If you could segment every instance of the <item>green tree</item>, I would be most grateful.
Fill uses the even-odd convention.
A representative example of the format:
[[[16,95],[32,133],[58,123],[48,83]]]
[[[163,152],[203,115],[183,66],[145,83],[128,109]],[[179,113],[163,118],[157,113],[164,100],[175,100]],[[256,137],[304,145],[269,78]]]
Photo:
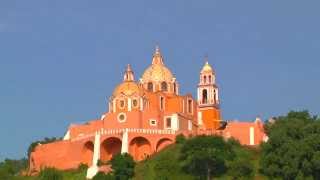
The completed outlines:
[[[115,177],[114,176],[110,174],[106,174],[102,172],[98,172],[92,179],[93,180],[115,180]]]
[[[227,173],[233,177],[233,179],[250,179],[248,178],[252,177],[254,168],[252,162],[248,160],[250,159],[241,158],[230,162],[228,169],[229,173]]]
[[[182,144],[186,141],[186,137],[182,134],[180,134],[176,136],[175,141],[177,144]]]
[[[270,123],[266,124],[265,128],[269,138],[267,143],[262,144],[262,152],[260,164],[261,172],[266,175],[273,178],[279,177],[285,179],[320,179],[320,120],[315,116],[311,116],[308,111],[303,111],[299,112],[291,111],[286,116],[282,116],[275,118],[275,123]]]
[[[8,159],[6,159],[2,162],[0,162],[0,179],[12,179],[12,177],[17,176],[21,173],[21,171],[25,170],[27,167],[28,161],[26,159],[14,160]]]
[[[132,178],[134,175],[134,171],[135,163],[131,155],[127,153],[123,153],[125,154],[118,154],[113,157],[110,162],[113,170],[114,176],[117,178],[115,179],[123,180]]]
[[[190,173],[201,178],[202,179],[206,178],[209,180],[211,179],[211,176],[216,176],[220,175],[226,171],[225,161],[233,158],[234,154],[231,146],[223,140],[223,138],[219,136],[197,136],[187,140],[183,145],[181,151],[181,155],[180,159],[182,160],[182,166],[186,173]]]

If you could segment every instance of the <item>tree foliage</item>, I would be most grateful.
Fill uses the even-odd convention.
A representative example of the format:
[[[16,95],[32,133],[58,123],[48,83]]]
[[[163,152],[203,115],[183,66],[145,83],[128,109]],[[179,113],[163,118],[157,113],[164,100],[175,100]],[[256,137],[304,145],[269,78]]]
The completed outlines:
[[[186,137],[182,134],[178,134],[175,139],[175,142],[178,144],[182,144],[186,141]]]
[[[183,145],[181,151],[181,155],[180,160],[181,158],[183,168],[185,171],[201,178],[205,178],[210,179],[212,175],[216,176],[220,175],[226,171],[226,160],[230,160],[235,155],[230,145],[224,141],[222,137],[218,136],[196,136],[186,141]]]
[[[315,116],[311,116],[308,111],[303,111],[299,112],[291,111],[286,116],[282,116],[275,118],[275,123],[271,124],[271,123],[266,124],[265,128],[270,140],[262,145],[262,152],[260,165],[261,167],[261,172],[266,175],[273,178],[279,177],[285,179],[320,179],[320,120]]]
[[[115,178],[118,179],[123,180],[131,178],[134,176],[134,172],[135,162],[130,154],[126,153],[122,154],[118,154],[113,157],[110,162],[112,167]]]
[[[17,176],[21,173],[21,171],[26,169],[27,167],[28,161],[26,159],[16,160],[6,159],[2,162],[0,162],[0,179],[12,179],[12,177]]]

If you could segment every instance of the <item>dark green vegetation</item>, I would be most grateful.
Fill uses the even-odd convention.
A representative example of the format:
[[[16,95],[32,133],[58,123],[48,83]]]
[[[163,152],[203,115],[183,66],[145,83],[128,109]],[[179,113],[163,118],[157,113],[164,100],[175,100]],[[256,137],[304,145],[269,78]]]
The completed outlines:
[[[283,179],[287,180],[302,179],[312,179],[316,180],[320,179],[320,122],[319,118],[312,116],[306,111],[300,112],[290,112],[285,116],[276,117],[274,123],[267,123],[265,128],[270,140],[259,147],[251,147],[241,146],[235,139],[224,140],[220,137],[209,136],[200,136],[186,139],[183,135],[176,136],[176,144],[171,145],[160,152],[137,164],[135,164],[130,155],[126,154],[116,156],[109,162],[112,166],[114,170],[111,174],[107,175],[100,173],[93,178],[96,180],[104,179],[115,180],[129,179],[142,180],[173,180],[177,179],[181,180],[220,179]],[[84,180],[87,168],[83,165],[76,170],[70,171],[61,171],[50,168],[45,169],[36,177],[25,177],[19,176],[22,170],[27,169],[27,160],[6,160],[0,164],[0,179],[27,180],[51,179],[54,180]]]
[[[275,123],[271,124],[266,124],[266,131],[269,137],[268,143],[262,144],[261,165],[261,172],[272,178],[280,177],[284,179],[320,179],[320,120],[316,117],[311,115],[306,111],[301,112],[291,112],[286,116],[275,118]]]
[[[218,137],[199,136],[187,140],[183,143],[175,144],[170,146],[149,159],[137,164],[136,173],[134,179],[139,180],[147,179],[154,180],[163,180],[180,179],[187,180],[206,179],[212,177],[215,179],[244,179],[263,178],[258,175],[258,150],[241,146],[238,142],[232,139],[226,142],[222,138]]]

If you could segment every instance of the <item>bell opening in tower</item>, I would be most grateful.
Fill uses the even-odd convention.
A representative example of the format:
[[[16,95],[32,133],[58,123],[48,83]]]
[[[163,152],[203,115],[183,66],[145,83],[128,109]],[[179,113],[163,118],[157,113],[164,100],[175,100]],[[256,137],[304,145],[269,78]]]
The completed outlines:
[[[203,104],[207,104],[208,99],[207,96],[207,91],[205,88],[202,93],[202,102]]]

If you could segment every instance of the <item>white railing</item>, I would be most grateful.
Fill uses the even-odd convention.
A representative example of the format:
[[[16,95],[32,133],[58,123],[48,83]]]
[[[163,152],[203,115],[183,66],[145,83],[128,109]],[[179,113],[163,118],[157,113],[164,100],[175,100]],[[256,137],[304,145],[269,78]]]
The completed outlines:
[[[74,138],[71,138],[71,141],[76,141],[93,137],[97,134],[104,135],[122,135],[122,133],[127,132],[131,133],[148,134],[171,135],[169,134],[173,135],[177,133],[176,132],[175,130],[165,129],[167,130],[155,129],[143,129],[133,128],[115,129],[108,129],[102,128],[98,130],[97,131],[86,134],[80,133],[82,134],[78,134],[78,136]]]

